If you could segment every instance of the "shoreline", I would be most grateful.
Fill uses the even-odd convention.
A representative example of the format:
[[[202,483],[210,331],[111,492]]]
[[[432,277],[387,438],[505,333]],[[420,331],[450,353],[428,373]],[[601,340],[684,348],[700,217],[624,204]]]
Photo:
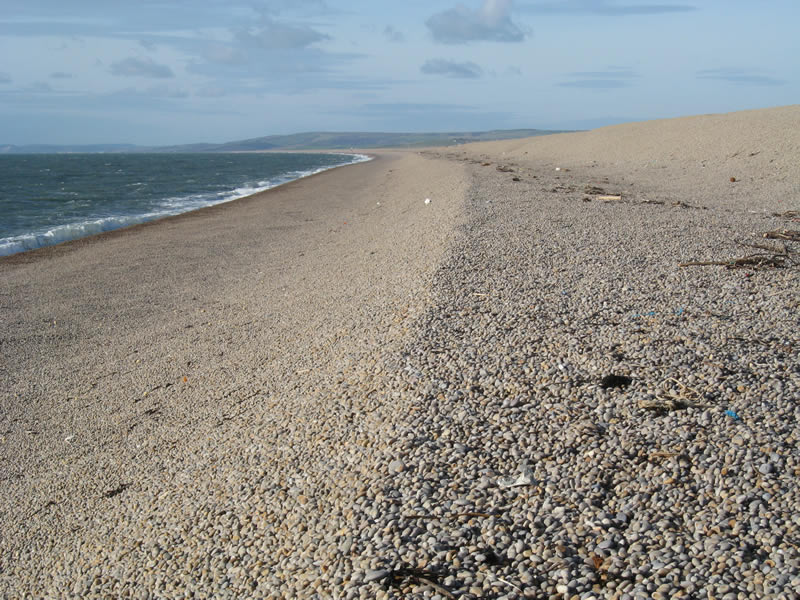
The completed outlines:
[[[616,144],[614,160],[587,159],[575,135],[383,155],[377,160],[298,181],[220,212],[193,216],[26,265],[0,266],[9,293],[3,296],[4,378],[13,385],[1,402],[3,521],[0,591],[14,595],[201,594],[258,597],[334,598],[433,596],[529,598],[591,595],[604,598],[724,596],[728,594],[781,598],[800,584],[800,463],[798,459],[800,372],[796,243],[786,240],[785,266],[679,266],[739,256],[766,231],[794,228],[792,197],[780,196],[796,180],[796,156],[785,156],[768,178],[759,178],[763,151],[737,164],[738,190],[718,152],[720,130],[699,123],[692,151],[711,157],[701,172],[687,159],[650,153],[649,161],[671,161],[667,169],[648,170],[637,162],[644,129],[625,147],[610,129],[598,148]],[[747,115],[732,115],[727,130],[760,129]],[[796,149],[799,132],[787,129],[774,145]],[[607,385],[609,374],[630,381]]]
[[[319,174],[337,168],[368,162],[375,158],[369,154],[362,152],[316,152],[320,154],[338,154],[351,157],[353,162],[322,168],[316,172],[305,175],[282,183],[274,184],[259,191],[242,196],[217,201],[200,208],[186,210],[173,214],[167,214],[129,225],[124,225],[98,233],[81,236],[59,242],[8,254],[0,255],[0,260],[10,256],[14,256],[28,252],[33,252],[45,248],[56,246],[107,234],[170,218],[182,215],[187,213],[237,201],[259,194],[292,182]],[[302,152],[274,152],[281,154],[309,154]],[[33,235],[29,233],[5,239],[13,239]],[[58,225],[51,229],[57,229],[66,225]],[[42,236],[46,234],[38,234]]]

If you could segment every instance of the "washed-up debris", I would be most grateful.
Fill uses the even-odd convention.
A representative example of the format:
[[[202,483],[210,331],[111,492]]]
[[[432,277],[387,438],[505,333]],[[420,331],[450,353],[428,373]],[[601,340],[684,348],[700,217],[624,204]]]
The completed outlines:
[[[787,220],[795,222],[800,222],[800,211],[789,210],[791,211],[786,211],[782,213],[772,213],[772,216],[778,217]]]
[[[395,587],[400,585],[404,580],[409,579],[414,580],[420,584],[428,585],[439,594],[453,600],[457,597],[446,588],[436,581],[440,576],[432,571],[423,569],[404,567],[390,571],[386,574],[389,576],[389,585]]]
[[[758,268],[770,267],[777,268],[786,267],[788,263],[795,264],[787,255],[773,254],[774,255],[765,254],[756,254],[743,257],[725,260],[711,261],[695,261],[679,263],[679,267],[698,266],[723,266],[729,269],[753,267]]]
[[[103,497],[108,499],[116,496],[122,493],[132,485],[131,483],[122,483],[118,487],[108,491],[104,492]]]
[[[639,407],[652,410],[674,410],[692,407],[703,407],[702,394],[697,390],[675,379],[670,377],[662,383],[662,387],[663,391],[653,400],[639,401]],[[678,390],[675,392],[673,384],[678,385]]]
[[[662,451],[657,451],[649,455],[649,460],[667,458],[672,458],[680,455],[676,452]]]
[[[600,386],[604,389],[623,387],[630,385],[634,381],[630,377],[613,374],[611,374],[602,378],[600,382]]]
[[[427,206],[428,205],[431,203],[431,199],[430,198],[426,198],[424,202]]]
[[[687,407],[688,405],[683,401],[676,398],[663,397],[648,398],[643,398],[638,401],[638,406],[643,409],[664,412],[688,408]]]
[[[763,234],[763,237],[767,239],[775,239],[791,241],[800,241],[800,230],[774,230]]]
[[[504,488],[526,486],[533,485],[534,480],[533,472],[527,464],[523,462],[520,466],[520,474],[516,477],[502,478],[498,480],[498,485]]]
[[[623,196],[619,195],[598,195],[596,198],[597,200],[607,202],[621,201]]]
[[[496,168],[497,171],[502,172],[514,172],[514,169],[510,167],[502,165],[498,165]]]
[[[740,420],[740,416],[735,412],[729,409],[725,411],[725,415],[731,418],[736,421]]]
[[[676,201],[672,203],[672,207],[677,207],[687,209],[698,209],[705,210],[708,208],[704,206],[698,206],[694,205],[681,201]]]

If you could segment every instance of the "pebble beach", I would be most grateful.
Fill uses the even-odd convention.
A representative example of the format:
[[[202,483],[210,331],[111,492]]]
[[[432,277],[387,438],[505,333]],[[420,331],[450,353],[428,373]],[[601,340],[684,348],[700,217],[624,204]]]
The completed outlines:
[[[0,371],[0,596],[10,598],[493,598],[497,599],[796,598],[800,589],[800,212],[800,105],[772,109],[620,125],[587,132],[414,151],[380,150],[373,161],[318,174],[243,200],[104,235],[0,259],[2,363]]]

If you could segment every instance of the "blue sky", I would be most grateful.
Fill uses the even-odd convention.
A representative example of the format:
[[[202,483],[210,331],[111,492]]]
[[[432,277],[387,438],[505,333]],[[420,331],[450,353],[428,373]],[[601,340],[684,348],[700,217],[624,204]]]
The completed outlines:
[[[0,15],[0,144],[59,143],[134,143],[143,145],[224,141],[303,131],[472,131],[517,128],[590,128],[619,122],[800,103],[800,2],[796,0],[745,1],[741,0],[407,0],[403,2],[346,0],[3,0]]]

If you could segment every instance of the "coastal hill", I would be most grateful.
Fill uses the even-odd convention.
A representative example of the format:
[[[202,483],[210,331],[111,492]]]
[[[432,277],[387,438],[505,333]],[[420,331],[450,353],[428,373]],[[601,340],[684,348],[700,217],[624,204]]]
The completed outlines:
[[[310,132],[285,135],[274,135],[218,144],[202,143],[161,147],[148,147],[122,144],[94,145],[28,145],[24,146],[0,145],[0,154],[46,153],[147,152],[191,153],[198,152],[288,151],[310,150],[444,146],[474,142],[508,140],[558,133],[559,131],[532,129],[515,129],[478,132],[404,133],[367,132]]]

